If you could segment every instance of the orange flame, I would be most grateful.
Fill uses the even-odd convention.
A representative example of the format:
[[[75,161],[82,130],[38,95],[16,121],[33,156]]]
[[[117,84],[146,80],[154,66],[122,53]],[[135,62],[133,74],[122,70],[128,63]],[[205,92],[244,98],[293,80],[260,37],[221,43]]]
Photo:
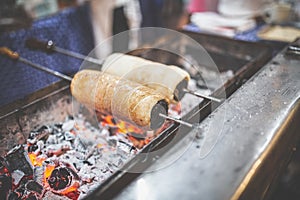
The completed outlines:
[[[111,134],[115,135],[120,134],[126,134],[127,138],[132,142],[133,146],[139,149],[143,148],[146,145],[155,137],[158,135],[171,124],[169,123],[165,123],[160,129],[156,130],[153,134],[149,136],[147,132],[144,130],[127,122],[121,120],[115,119],[112,115],[101,113],[97,113],[98,121],[99,119],[100,123],[103,127],[107,127],[111,128]],[[176,103],[178,104],[174,104],[170,105],[170,110],[178,114],[182,113],[181,112],[181,103]]]
[[[31,162],[31,163],[34,167],[39,166],[39,167],[42,166],[44,160],[45,162],[46,158],[46,157],[37,156],[35,153],[28,153],[28,156]]]
[[[145,132],[141,129],[127,122],[120,120],[114,118],[113,116],[109,115],[101,115],[100,117],[101,125],[104,126],[114,127],[118,129],[116,131],[119,133],[123,133],[125,134],[129,132],[142,133],[144,133]]]
[[[56,166],[53,164],[47,164],[47,165],[44,171],[44,183],[47,183],[47,179],[51,176],[52,172],[55,168]]]
[[[60,192],[60,194],[65,195],[66,195],[72,192],[76,192],[78,189],[80,185],[78,182],[74,182],[73,184]]]
[[[100,114],[98,115],[100,123],[103,127],[108,127],[112,128],[111,131],[112,134],[126,134],[128,138],[133,144],[136,148],[141,148],[147,144],[152,140],[148,138],[147,139],[146,133],[144,130],[129,123],[121,120],[116,119],[112,116],[110,115]]]

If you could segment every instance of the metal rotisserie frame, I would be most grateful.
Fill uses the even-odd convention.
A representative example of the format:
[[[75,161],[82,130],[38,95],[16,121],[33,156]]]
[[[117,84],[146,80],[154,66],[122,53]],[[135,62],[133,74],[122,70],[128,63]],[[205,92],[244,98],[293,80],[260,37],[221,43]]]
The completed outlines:
[[[24,143],[30,131],[42,123],[44,124],[62,121],[68,115],[73,114],[72,99],[69,89],[69,83],[65,81],[61,81],[33,94],[22,100],[18,101],[6,106],[1,109],[0,124],[1,129],[0,132],[1,141],[0,146],[0,154],[2,155],[12,148],[16,144]],[[260,44],[237,41],[221,37],[182,31],[186,34],[201,44],[208,52],[219,67],[221,71],[230,70],[234,70],[234,77],[224,84],[226,96],[230,96],[237,89],[266,63],[271,57],[271,50],[266,46]],[[131,160],[119,171],[113,174],[111,177],[101,184],[99,188],[87,197],[87,199],[104,198],[110,198],[117,194],[125,185],[129,183],[142,173],[128,173],[135,170],[142,171],[149,167],[154,162],[152,157],[137,156]],[[173,124],[161,133],[158,137],[154,139],[146,146],[142,149],[141,153],[152,151],[165,147],[167,143],[174,139],[175,134],[179,135],[175,140],[179,140],[183,137],[188,134],[191,129],[187,128],[180,128],[181,133],[178,133],[178,124]],[[211,112],[211,101],[204,100],[182,118],[192,123],[198,123],[208,116]],[[216,90],[213,95],[217,97],[221,95],[222,90]]]

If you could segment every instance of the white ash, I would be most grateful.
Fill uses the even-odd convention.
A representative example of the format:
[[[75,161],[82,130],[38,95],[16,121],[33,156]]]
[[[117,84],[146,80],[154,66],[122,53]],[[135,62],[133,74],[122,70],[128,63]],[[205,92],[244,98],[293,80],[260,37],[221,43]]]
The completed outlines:
[[[49,191],[47,192],[46,192],[43,198],[45,200],[69,200],[69,198],[65,196],[61,196],[53,193]]]
[[[69,131],[73,129],[75,124],[75,120],[70,120],[65,122],[64,122],[62,126],[62,129],[64,132]]]
[[[24,176],[25,175],[24,172],[23,172],[19,170],[16,170],[11,173],[11,174],[13,181],[14,185],[18,185]]]
[[[42,166],[41,167],[37,166],[38,167],[34,167],[34,180],[41,185],[43,185],[43,181],[44,173],[45,168]]]

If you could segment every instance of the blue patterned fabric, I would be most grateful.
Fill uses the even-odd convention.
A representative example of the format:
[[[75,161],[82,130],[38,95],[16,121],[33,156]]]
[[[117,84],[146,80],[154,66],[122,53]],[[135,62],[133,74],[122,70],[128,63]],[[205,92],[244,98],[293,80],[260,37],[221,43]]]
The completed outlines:
[[[18,52],[21,56],[35,63],[37,63],[66,74],[75,74],[83,61],[57,53],[47,54],[42,52],[29,50],[25,46],[25,40],[30,37],[34,37],[41,40],[53,40],[59,47],[67,49],[87,55],[94,48],[94,42],[92,28],[89,11],[89,4],[84,5],[79,7],[67,9],[55,15],[35,21],[30,29],[24,29],[13,32],[5,33],[0,36],[0,46],[6,46],[11,49]],[[13,101],[24,97],[28,94],[32,93],[51,84],[60,80],[60,79],[46,73],[37,70],[17,61],[13,61],[0,55],[0,76],[1,80],[0,89],[0,105],[3,105]]]
[[[254,28],[250,30],[240,33],[236,34],[233,38],[234,39],[246,41],[256,42],[261,40],[260,39],[257,35],[257,33],[265,26],[263,25],[259,25]],[[195,25],[193,24],[189,24],[184,27],[185,30],[196,32],[201,32],[201,29]]]

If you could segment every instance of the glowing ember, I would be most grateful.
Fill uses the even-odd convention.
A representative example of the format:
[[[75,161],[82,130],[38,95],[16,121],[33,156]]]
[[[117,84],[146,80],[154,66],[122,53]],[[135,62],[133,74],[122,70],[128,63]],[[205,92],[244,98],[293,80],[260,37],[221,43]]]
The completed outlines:
[[[150,142],[168,126],[170,122],[168,122],[160,129],[156,131],[146,131],[126,122],[114,118],[110,115],[98,114],[99,122],[99,130],[93,127],[80,116],[75,120],[71,117],[67,118],[65,122],[52,125],[51,126],[45,125],[31,132],[27,140],[27,144],[21,148],[13,151],[14,156],[18,157],[18,151],[22,154],[26,154],[28,165],[33,167],[29,171],[24,178],[19,176],[20,182],[20,184],[8,188],[8,196],[11,198],[27,199],[25,198],[40,199],[45,198],[49,199],[57,198],[70,199],[74,200],[83,198],[87,194],[98,187],[104,181],[123,166],[128,161],[141,149]],[[5,173],[10,177],[10,173],[7,168],[2,168],[1,175]],[[181,107],[175,106],[173,110],[176,114]],[[11,162],[18,164],[10,155]],[[34,184],[38,189],[34,191]],[[15,171],[14,176],[19,175]],[[30,175],[33,171],[34,175]]]
[[[45,182],[46,187],[49,187],[51,191],[57,194],[62,195],[67,195],[71,193],[72,193],[72,199],[79,196],[79,193],[78,188],[80,187],[79,178],[77,174],[70,168],[66,167],[55,167],[54,165],[50,165],[48,166],[47,166],[44,174]]]
[[[100,124],[104,127],[108,127],[115,128],[117,129],[115,130],[117,133],[121,133],[125,134],[129,132],[133,132],[142,134],[142,133],[146,132],[145,131],[127,122],[113,118],[113,116],[109,115],[102,114],[98,114],[99,120],[100,120]]]
[[[47,181],[51,175],[54,169],[55,169],[55,165],[53,164],[48,164],[45,169],[44,174],[44,183],[47,183]]]

